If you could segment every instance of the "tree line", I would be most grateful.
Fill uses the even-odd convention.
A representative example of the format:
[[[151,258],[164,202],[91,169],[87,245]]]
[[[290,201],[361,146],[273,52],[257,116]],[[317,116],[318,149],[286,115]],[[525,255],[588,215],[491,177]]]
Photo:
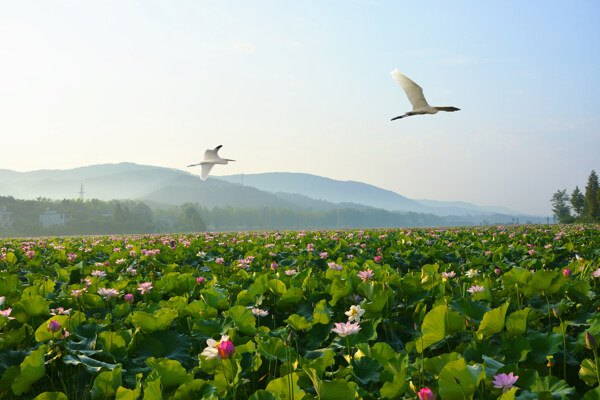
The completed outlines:
[[[188,203],[176,206],[167,206],[128,200],[118,200],[104,201],[96,199],[82,200],[65,199],[55,200],[41,197],[34,200],[24,200],[0,196],[0,211],[4,206],[10,214],[12,226],[5,228],[0,227],[0,237],[24,237],[70,235],[140,234],[240,230],[313,229],[374,228],[421,226],[457,226],[489,224],[514,224],[516,219],[506,215],[488,216],[447,216],[410,212],[392,212],[380,209],[334,209],[322,211],[301,209],[288,209],[269,207],[251,208],[226,206],[209,209],[200,205]],[[63,224],[57,224],[44,228],[39,217],[49,210],[68,216]],[[520,223],[532,223],[533,221],[524,220]],[[546,221],[534,221],[541,224]]]
[[[584,194],[577,185],[569,196],[566,189],[558,190],[553,195],[550,201],[552,205],[552,209],[556,220],[561,223],[586,222],[600,222],[600,186],[598,176],[593,169],[588,178]]]

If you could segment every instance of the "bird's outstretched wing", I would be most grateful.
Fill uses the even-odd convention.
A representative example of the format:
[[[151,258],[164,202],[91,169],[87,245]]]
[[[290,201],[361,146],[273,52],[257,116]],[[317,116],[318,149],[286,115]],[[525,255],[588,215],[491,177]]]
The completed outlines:
[[[202,163],[201,174],[201,178],[202,180],[206,180],[210,172],[214,165],[213,163]]]
[[[213,161],[218,160],[221,158],[218,156],[218,152],[222,145],[218,145],[215,149],[209,149],[205,151],[204,157],[204,161]]]
[[[395,69],[391,74],[394,80],[402,87],[406,94],[409,100],[413,107],[413,110],[415,110],[429,106],[424,96],[422,88],[410,79]]]

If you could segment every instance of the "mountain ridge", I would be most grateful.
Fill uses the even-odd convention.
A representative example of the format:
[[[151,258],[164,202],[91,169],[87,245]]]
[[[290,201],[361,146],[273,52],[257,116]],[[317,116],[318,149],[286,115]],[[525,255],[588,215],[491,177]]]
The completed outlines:
[[[91,165],[68,169],[47,169],[23,172],[0,169],[0,195],[31,199],[39,197],[56,198],[75,198],[79,196],[80,185],[84,186],[85,198],[97,198],[101,200],[126,199],[148,201],[156,204],[175,205],[186,203],[195,203],[208,207],[226,206],[239,207],[266,207],[323,210],[345,208],[357,209],[376,208],[397,212],[416,212],[444,216],[453,215],[488,216],[498,214],[521,216],[526,215],[501,207],[481,207],[465,202],[446,202],[434,200],[412,200],[392,191],[357,181],[341,181],[309,174],[283,172],[243,175],[212,176],[204,182],[198,176],[184,170],[125,162],[120,163]]]

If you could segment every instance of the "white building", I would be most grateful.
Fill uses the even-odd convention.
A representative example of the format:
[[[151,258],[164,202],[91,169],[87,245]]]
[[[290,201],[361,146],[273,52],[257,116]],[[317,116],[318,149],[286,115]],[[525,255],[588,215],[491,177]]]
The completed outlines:
[[[64,214],[60,214],[56,211],[52,210],[48,210],[44,214],[39,215],[39,220],[43,228],[47,228],[53,225],[64,225],[72,218],[68,215]]]
[[[6,207],[0,207],[0,229],[7,229],[12,227],[13,220],[12,219],[12,212],[7,211]]]

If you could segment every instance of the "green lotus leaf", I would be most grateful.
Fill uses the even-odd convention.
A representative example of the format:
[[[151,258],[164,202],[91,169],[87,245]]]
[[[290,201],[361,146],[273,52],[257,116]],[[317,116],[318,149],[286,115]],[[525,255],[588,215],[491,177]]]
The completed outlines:
[[[16,376],[12,382],[11,387],[14,394],[18,396],[27,391],[31,386],[34,383],[45,376],[45,355],[46,347],[42,346],[38,349],[33,351],[28,355],[24,359],[19,366],[20,372],[18,376]]]
[[[356,379],[359,384],[366,385],[370,382],[378,383],[380,375],[384,367],[376,360],[371,358],[365,357],[360,358],[351,360],[352,369],[352,373]]]
[[[531,309],[527,307],[523,309],[512,313],[507,316],[506,321],[506,333],[508,337],[512,337],[524,334],[527,330],[527,318],[528,314]]]
[[[320,400],[351,400],[355,399],[357,391],[357,384],[353,382],[348,382],[342,379],[337,379],[330,381],[324,380],[320,382],[318,393]]]
[[[34,398],[33,400],[68,400],[67,396],[64,393],[60,392],[44,392]]]
[[[256,332],[256,318],[249,309],[243,306],[238,305],[230,308],[226,313],[232,320],[234,324],[240,333],[247,335],[254,335]]]
[[[380,394],[382,398],[387,399],[399,399],[405,393],[406,387],[406,371],[396,374],[395,374],[392,381],[385,382],[382,386],[380,390]]]
[[[441,371],[439,377],[439,392],[441,397],[445,400],[463,400],[464,398],[471,399],[476,391],[480,381],[486,377],[482,367],[479,363],[472,366],[466,364],[464,359],[458,360],[449,362]]]
[[[272,337],[265,341],[259,343],[258,348],[258,352],[265,357],[270,360],[278,360],[284,362],[286,361],[286,347],[282,339],[273,337]]]
[[[351,294],[352,285],[349,280],[336,276],[334,280],[329,287],[329,292],[332,298],[330,303],[333,307],[341,299],[346,297]]]
[[[202,296],[208,305],[221,311],[228,310],[229,306],[228,292],[224,289],[210,288],[201,291]]]
[[[502,275],[502,279],[505,286],[511,286],[515,284],[526,285],[532,279],[532,275],[531,271],[523,268],[517,267],[513,267],[510,271]]]
[[[144,380],[143,391],[144,395],[143,400],[163,400],[161,385],[160,377],[156,375],[157,376],[149,376]]]
[[[539,364],[545,364],[547,361],[547,356],[551,356],[558,352],[559,348],[562,344],[562,335],[553,333],[545,333],[533,332],[526,335],[531,347],[531,351],[528,355],[527,359]]]
[[[423,321],[421,328],[422,334],[421,338],[416,340],[416,348],[421,354],[425,348],[442,340],[447,336],[466,328],[465,327],[465,318],[458,313],[450,310],[444,305],[440,305],[427,313]]]
[[[192,375],[188,374],[179,361],[162,358],[156,359],[151,357],[146,360],[146,364],[152,369],[157,372],[160,377],[161,384],[166,388],[177,386],[190,382],[194,379]]]
[[[195,379],[191,381],[186,383],[185,383],[178,387],[172,398],[175,400],[191,400],[207,398],[216,394],[216,388],[208,382],[201,379]]]
[[[461,354],[455,352],[442,354],[438,356],[430,358],[426,358],[423,363],[424,370],[435,375],[439,375],[441,371],[449,362],[458,360],[463,358]]]
[[[598,381],[598,370],[596,365],[594,361],[590,359],[585,359],[580,363],[579,377],[589,386],[594,386]]]
[[[476,332],[480,341],[485,337],[490,337],[495,334],[503,331],[505,323],[505,319],[507,310],[509,306],[509,303],[505,303],[505,304],[499,307],[489,311],[485,313],[485,314],[477,332]]]
[[[581,400],[600,400],[600,386],[586,392],[584,396],[583,396]]]
[[[17,291],[18,280],[18,276],[15,274],[6,275],[8,274],[2,274],[0,277],[0,296],[5,296],[13,292]],[[8,252],[7,259],[9,254],[13,254]]]
[[[272,394],[271,393],[261,389],[253,393],[249,398],[249,400],[276,400],[276,397]]]
[[[298,380],[299,378],[297,373],[293,373],[270,381],[269,382],[266,387],[266,391],[273,393],[277,399],[285,400],[289,400],[300,399],[304,397],[305,393],[298,385]]]
[[[117,389],[116,394],[116,400],[138,400],[139,396],[141,395],[142,387],[141,383],[143,374],[139,373],[134,377],[136,378],[135,389],[128,389],[121,386]]]
[[[551,376],[546,376],[543,378],[538,378],[532,386],[531,389],[532,392],[537,392],[541,399],[542,395],[548,394],[552,397],[549,398],[561,398],[566,399],[571,397],[569,396],[575,393],[575,389],[566,382],[555,377]]]
[[[330,323],[331,319],[332,312],[327,302],[323,299],[318,302],[315,306],[313,313],[313,318],[312,323],[314,324],[318,323],[326,325]]]
[[[82,354],[72,354],[64,357],[63,362],[68,365],[82,365],[91,373],[98,373],[104,369],[108,370],[112,370],[121,365],[119,364],[112,364],[104,362],[99,361]]]
[[[98,334],[98,339],[97,341],[102,350],[113,357],[116,360],[124,360],[127,356],[127,347],[130,340],[130,336],[127,332],[123,331],[115,332],[106,331]]]
[[[25,311],[29,316],[33,317],[41,315],[49,315],[49,306],[50,302],[43,297],[38,295],[33,295],[31,296],[22,298],[20,301],[15,304],[15,308],[17,308]]]
[[[287,290],[285,283],[278,279],[272,279],[267,282],[266,281],[265,287],[271,291],[273,293],[278,296],[282,296]]]
[[[283,321],[291,325],[293,329],[297,331],[306,330],[310,329],[313,325],[305,319],[307,318],[297,315],[298,314],[292,314],[285,320]]]
[[[278,305],[282,307],[288,307],[297,305],[302,299],[304,295],[304,291],[300,288],[296,287],[291,287],[280,297],[278,301]]]
[[[116,395],[117,390],[122,383],[121,365],[119,364],[112,370],[101,372],[94,380],[92,388],[91,395],[92,399],[99,399],[97,398],[105,399]]]

